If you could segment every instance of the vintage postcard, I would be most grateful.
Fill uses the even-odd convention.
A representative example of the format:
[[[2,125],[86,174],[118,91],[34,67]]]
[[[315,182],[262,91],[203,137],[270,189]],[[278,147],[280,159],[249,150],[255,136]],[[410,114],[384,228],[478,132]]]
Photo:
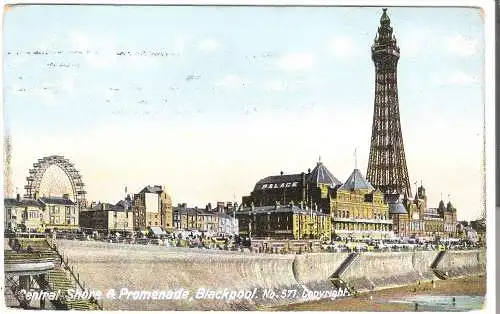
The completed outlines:
[[[3,7],[3,103],[4,309],[171,311],[175,310],[286,311],[466,311],[486,308],[487,278],[486,238],[485,118],[486,21],[494,12],[479,5],[454,7],[336,6],[329,3],[274,5],[126,5],[13,4]]]

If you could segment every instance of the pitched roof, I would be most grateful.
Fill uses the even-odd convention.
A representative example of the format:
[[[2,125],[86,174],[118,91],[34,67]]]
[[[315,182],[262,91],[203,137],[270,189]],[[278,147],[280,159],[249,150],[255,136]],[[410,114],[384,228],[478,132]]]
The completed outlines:
[[[132,202],[130,200],[124,199],[126,200],[121,200],[114,205],[117,207],[119,207],[123,209],[131,209],[132,207]]]
[[[144,187],[139,193],[139,194],[148,193],[159,193],[163,192],[163,191],[162,187],[157,185],[151,186],[147,185],[149,186]]]
[[[451,212],[455,212],[456,210],[452,204],[451,205],[451,201],[448,202],[446,207],[447,211]]]
[[[318,162],[316,166],[312,171],[312,172],[308,174],[307,179],[308,182],[318,184],[326,184],[333,188],[334,187],[341,184],[341,181],[340,181],[324,166],[322,162]]]
[[[4,206],[26,206],[37,207],[41,207],[44,205],[38,200],[26,198],[21,198],[18,202],[17,198],[5,198],[4,201]]]
[[[340,189],[345,190],[355,190],[364,189],[372,191],[374,190],[374,188],[364,177],[358,169],[355,169],[346,181],[340,188]]]
[[[389,203],[389,213],[392,214],[407,214],[407,211],[403,204],[402,205],[401,201],[397,201],[396,203]]]
[[[61,197],[41,197],[40,200],[45,204],[65,205],[76,205],[76,203],[75,203],[69,199]]]
[[[301,182],[301,174],[292,174],[288,175],[283,175],[269,176],[260,180],[256,183],[256,187],[258,185],[266,184],[275,183],[296,182],[295,181]]]

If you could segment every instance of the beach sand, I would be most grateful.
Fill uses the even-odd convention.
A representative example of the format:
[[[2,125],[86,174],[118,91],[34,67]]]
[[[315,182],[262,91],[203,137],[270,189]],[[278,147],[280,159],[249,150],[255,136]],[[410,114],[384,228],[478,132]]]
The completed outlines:
[[[457,296],[461,295],[474,296],[484,296],[486,291],[486,276],[461,277],[460,278],[434,281],[434,288],[431,281],[419,282],[409,286],[399,287],[360,293],[356,296],[333,300],[323,300],[287,305],[264,309],[271,311],[388,311],[414,311],[414,307],[412,304],[390,303],[388,301],[406,297],[422,295],[436,295]]]

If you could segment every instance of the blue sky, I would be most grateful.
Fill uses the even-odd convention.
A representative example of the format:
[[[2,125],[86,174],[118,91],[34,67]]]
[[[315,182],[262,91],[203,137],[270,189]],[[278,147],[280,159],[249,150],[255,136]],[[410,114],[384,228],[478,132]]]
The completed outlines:
[[[64,155],[77,165],[87,186],[90,199],[115,202],[123,196],[125,185],[133,193],[148,184],[161,184],[167,187],[174,201],[202,206],[208,202],[239,200],[250,192],[257,180],[268,175],[301,172],[313,167],[320,156],[325,165],[343,182],[354,168],[353,151],[358,148],[358,168],[366,174],[372,123],[374,70],[369,51],[379,24],[382,8],[334,7],[276,7],[72,6],[14,6],[4,16],[4,120],[13,141],[13,182],[22,191],[28,170],[37,159],[50,154]],[[482,19],[477,8],[389,8],[388,12],[401,50],[398,71],[399,102],[406,155],[411,182],[422,181],[428,192],[431,206],[436,206],[442,194],[445,201],[449,198],[458,209],[460,219],[474,219],[481,211],[481,160],[484,95],[483,88],[484,40]]]

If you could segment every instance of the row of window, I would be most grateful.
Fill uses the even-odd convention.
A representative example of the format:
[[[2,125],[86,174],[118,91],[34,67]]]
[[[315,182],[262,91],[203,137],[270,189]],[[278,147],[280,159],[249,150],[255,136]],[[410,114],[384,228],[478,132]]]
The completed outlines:
[[[347,210],[338,210],[334,211],[334,217],[341,218],[365,219],[388,219],[388,215],[379,214],[377,213],[373,213],[370,217],[368,209],[367,211],[366,209],[364,213],[365,215],[363,217],[362,213],[363,214],[362,212],[354,211],[354,214],[351,216],[350,212]]]
[[[51,205],[53,206],[49,206],[49,213],[52,215],[57,215],[61,213],[61,210],[64,210],[66,216],[72,215],[76,215],[77,214],[77,210],[76,207],[72,206],[65,206],[64,208],[59,206],[57,206]]]
[[[361,223],[357,224],[351,223],[336,223],[335,225],[335,229],[338,230],[352,230],[371,231],[369,230],[376,231],[387,231],[391,230],[389,225],[375,224],[367,224]]]
[[[60,217],[57,217],[51,216],[49,220],[50,222],[50,224],[61,224],[76,225],[76,221],[75,217],[68,218],[64,219],[60,219]]]

